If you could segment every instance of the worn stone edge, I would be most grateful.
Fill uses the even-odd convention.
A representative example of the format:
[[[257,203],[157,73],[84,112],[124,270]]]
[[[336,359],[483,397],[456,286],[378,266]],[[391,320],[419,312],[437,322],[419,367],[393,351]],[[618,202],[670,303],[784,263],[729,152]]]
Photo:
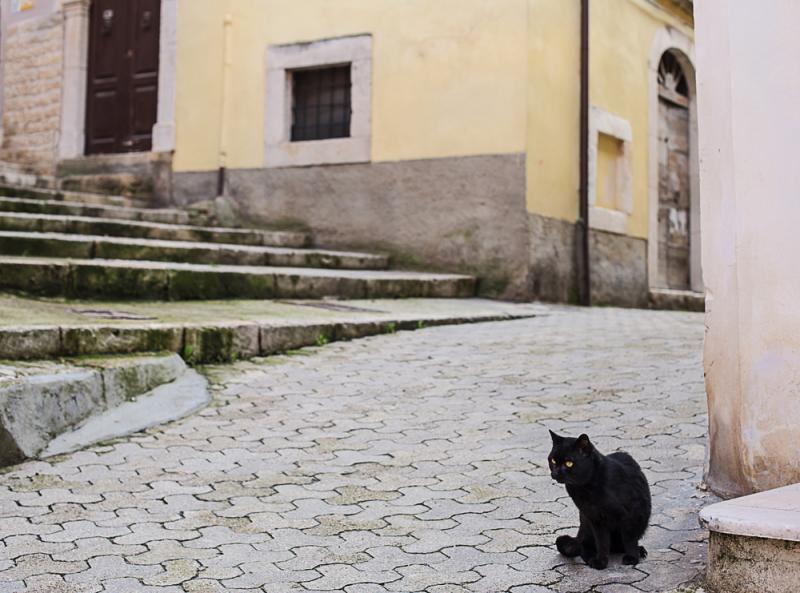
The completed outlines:
[[[90,417],[86,422],[72,431],[68,431],[51,440],[39,457],[45,458],[72,452],[100,442],[104,442],[125,436],[187,417],[208,405],[212,401],[207,379],[195,371],[188,369],[173,382],[161,385],[140,396],[134,401],[125,402],[118,407]]]
[[[454,325],[531,318],[537,314],[499,314],[477,314],[461,316],[423,316],[289,323],[280,323],[260,321],[233,321],[208,324],[179,323],[173,324],[166,323],[122,326],[84,325],[0,328],[0,359],[19,360],[158,352],[178,353],[189,364],[227,362],[274,354],[300,348],[377,335],[444,325]]]
[[[97,414],[115,408],[164,385],[168,385],[179,379],[186,371],[186,364],[173,353],[131,358],[130,364],[106,365],[103,360],[70,361],[66,369],[72,371],[67,373],[31,377],[31,381],[23,380],[0,389],[0,430],[4,447],[0,459],[0,467],[14,464],[39,455],[55,437],[74,430]],[[41,405],[43,399],[52,403],[46,408]],[[62,414],[65,404],[72,414]],[[69,401],[61,402],[61,396]]]

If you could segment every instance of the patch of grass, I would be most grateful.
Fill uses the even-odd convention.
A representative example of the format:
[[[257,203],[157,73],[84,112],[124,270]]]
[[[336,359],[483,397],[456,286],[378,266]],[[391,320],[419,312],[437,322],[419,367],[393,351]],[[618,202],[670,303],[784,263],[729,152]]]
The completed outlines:
[[[324,333],[320,333],[317,338],[315,342],[318,347],[320,347],[324,346],[328,344],[330,340],[329,339]]]
[[[182,354],[182,357],[186,363],[192,366],[195,364],[195,351],[194,346],[190,344],[185,344]]]
[[[396,322],[388,322],[386,326],[386,333],[390,334],[394,334],[397,330],[397,326]]]

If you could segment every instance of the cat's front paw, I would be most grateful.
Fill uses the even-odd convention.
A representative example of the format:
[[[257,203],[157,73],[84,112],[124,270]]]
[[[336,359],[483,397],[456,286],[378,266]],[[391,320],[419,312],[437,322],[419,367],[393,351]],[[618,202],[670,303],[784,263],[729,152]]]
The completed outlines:
[[[639,563],[640,559],[639,557],[627,554],[622,557],[622,563],[625,565],[635,565]]]
[[[605,569],[608,565],[608,557],[603,557],[595,556],[590,558],[587,564],[594,569],[601,570]]]
[[[567,557],[575,557],[580,553],[581,547],[576,538],[566,535],[561,535],[556,540],[556,547],[561,554]]]

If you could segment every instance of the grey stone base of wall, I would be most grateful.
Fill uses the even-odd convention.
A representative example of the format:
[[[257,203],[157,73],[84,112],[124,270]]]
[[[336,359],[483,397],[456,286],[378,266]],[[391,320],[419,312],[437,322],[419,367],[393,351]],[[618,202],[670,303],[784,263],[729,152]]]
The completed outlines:
[[[526,183],[524,154],[512,154],[346,165],[227,171],[227,193],[234,199],[247,224],[310,229],[317,245],[325,247],[380,251],[392,256],[394,267],[474,274],[480,279],[478,290],[481,295],[516,300],[537,300],[573,303],[577,298],[575,271],[575,224],[526,212]],[[591,234],[593,303],[642,308],[648,306],[647,247],[646,240],[592,230]],[[215,171],[173,173],[173,197],[179,207],[215,197],[217,175]]]
[[[709,540],[707,579],[709,587],[716,593],[796,593],[800,588],[800,542],[731,535],[712,531]]]
[[[227,171],[227,190],[248,222],[311,229],[316,245],[327,247],[377,250],[391,255],[396,267],[447,271],[473,274],[481,278],[480,294],[510,299],[527,298],[527,221],[525,213],[525,156],[520,154],[510,154],[362,164]],[[174,199],[181,206],[214,197],[216,190],[216,172],[174,173]]]
[[[60,189],[84,192],[94,192],[134,197],[145,201],[145,206],[160,207],[169,205],[173,202],[172,193],[172,154],[164,152],[144,152],[117,154],[93,155],[63,160],[57,164],[56,177]]]
[[[647,242],[642,239],[595,230],[590,230],[591,287],[593,304],[632,307],[646,307],[648,303],[647,258]],[[529,229],[530,292],[533,297],[544,301],[573,303],[577,301],[577,291],[575,267],[576,225],[565,221],[528,213]]]

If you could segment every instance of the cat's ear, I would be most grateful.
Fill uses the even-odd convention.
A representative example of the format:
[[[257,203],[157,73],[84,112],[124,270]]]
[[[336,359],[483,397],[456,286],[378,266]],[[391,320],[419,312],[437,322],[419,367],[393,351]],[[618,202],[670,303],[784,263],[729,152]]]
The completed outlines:
[[[590,441],[589,437],[585,434],[581,434],[576,441],[576,447],[583,453],[587,455],[591,453],[594,449],[593,445]]]
[[[553,444],[555,445],[559,445],[563,443],[564,439],[564,437],[558,435],[551,430],[549,430]]]

